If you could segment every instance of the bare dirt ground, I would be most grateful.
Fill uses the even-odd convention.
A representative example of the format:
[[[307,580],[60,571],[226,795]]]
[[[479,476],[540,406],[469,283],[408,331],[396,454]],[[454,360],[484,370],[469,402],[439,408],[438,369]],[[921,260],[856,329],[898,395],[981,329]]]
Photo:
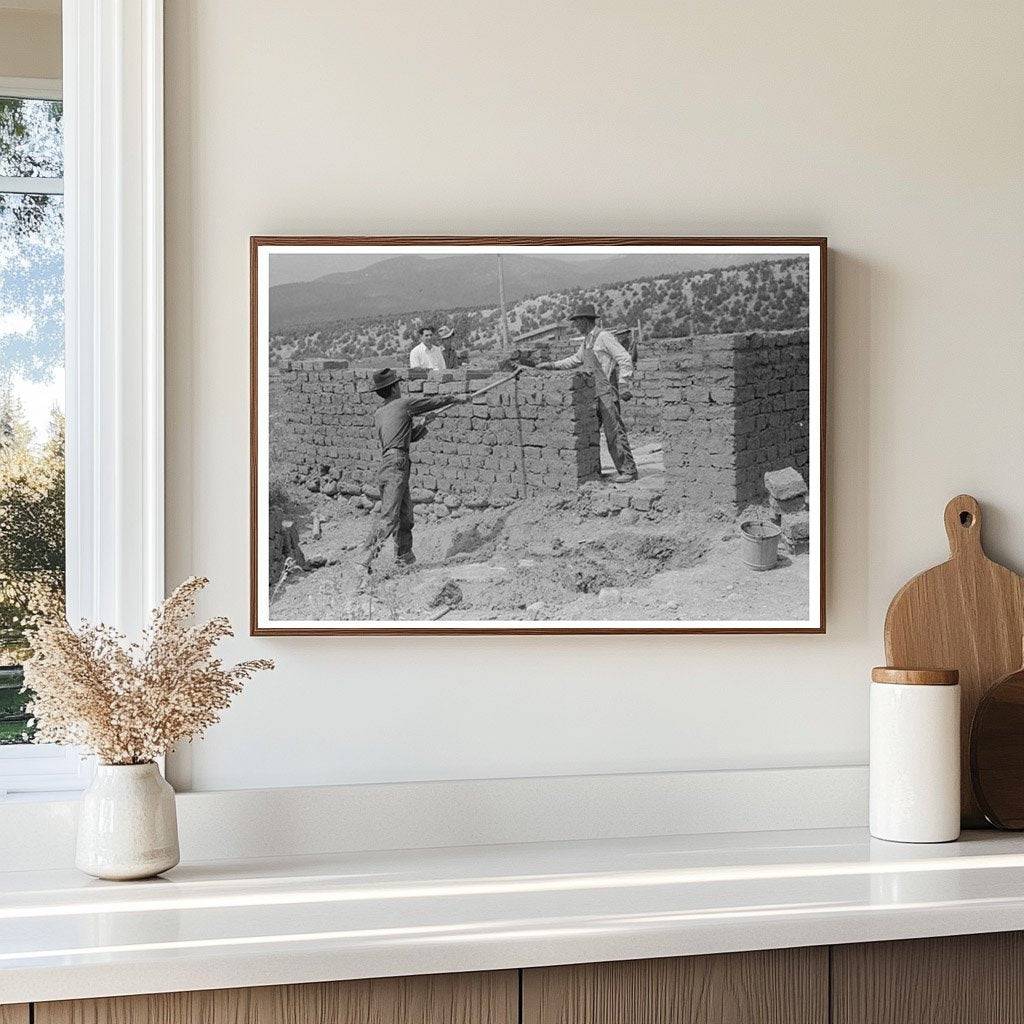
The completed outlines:
[[[369,515],[348,503],[313,494],[291,509],[310,569],[292,572],[272,588],[271,617],[278,620],[466,621],[623,621],[802,620],[808,616],[808,555],[781,556],[776,569],[755,573],[741,562],[739,527],[731,514],[657,508],[665,483],[658,443],[652,440],[634,447],[641,475],[637,483],[617,485],[604,481],[585,485],[576,498],[538,496],[499,510],[474,511],[460,507],[441,519],[418,514],[413,539],[418,562],[408,567],[395,565],[392,546],[385,547],[370,577],[354,562],[372,521]],[[644,494],[654,499],[649,510],[616,507]],[[322,522],[322,537],[312,538],[314,512]],[[602,460],[610,473],[610,462],[605,451]]]

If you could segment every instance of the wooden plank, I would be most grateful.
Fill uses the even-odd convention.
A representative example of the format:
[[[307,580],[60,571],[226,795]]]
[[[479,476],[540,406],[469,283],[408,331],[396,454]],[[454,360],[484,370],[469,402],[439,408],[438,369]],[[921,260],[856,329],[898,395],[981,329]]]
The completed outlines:
[[[751,1024],[824,1024],[828,1019],[828,948],[815,947],[532,969],[523,972],[523,1024]]]
[[[971,726],[979,702],[992,684],[1020,668],[1021,638],[1024,633],[1024,578],[987,558],[982,545],[982,511],[976,499],[966,494],[953,497],[945,508],[944,523],[950,550],[949,560],[914,577],[895,594],[886,613],[884,632],[885,651],[889,667],[908,669],[958,669],[962,704],[961,731],[961,814],[963,827],[983,827],[986,822],[972,790],[969,743]]]
[[[36,1004],[35,1024],[516,1024],[518,1017],[518,979],[516,971],[504,971],[400,978],[149,995]]]
[[[0,1024],[28,1024],[30,1019],[29,1012],[29,1008],[27,1004],[2,1004],[0,1007]]]
[[[845,945],[832,947],[832,1024],[1024,1024],[1024,933],[994,933],[990,934]]]

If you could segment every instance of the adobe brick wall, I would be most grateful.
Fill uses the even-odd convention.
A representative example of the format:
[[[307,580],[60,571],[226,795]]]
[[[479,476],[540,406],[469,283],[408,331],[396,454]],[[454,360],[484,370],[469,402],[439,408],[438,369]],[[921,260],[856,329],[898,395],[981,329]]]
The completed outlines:
[[[525,493],[540,491],[576,496],[579,483],[600,474],[593,382],[585,373],[528,373],[464,405],[440,413],[430,422],[428,436],[412,446],[412,483],[414,501],[450,501],[472,507],[501,506]],[[340,361],[314,360],[284,364],[271,374],[271,474],[328,494],[374,498],[381,451],[373,424],[373,413],[381,401],[369,390],[370,369],[350,369]],[[422,370],[399,371],[408,395],[462,394],[476,390],[505,374],[473,369],[432,373]]]
[[[634,400],[622,406],[627,427],[635,437],[661,432],[666,472],[680,503],[740,506],[764,499],[763,474],[790,465],[808,477],[809,337],[807,329],[657,339],[656,355],[641,356],[634,382]],[[455,407],[432,420],[427,438],[412,447],[414,500],[475,507],[500,506],[524,494],[523,469],[528,494],[540,490],[574,496],[579,483],[600,474],[593,381],[583,372],[528,373],[468,405]],[[271,473],[324,493],[373,500],[381,452],[371,419],[379,399],[367,391],[371,369],[351,369],[342,361],[316,360],[286,363],[271,372]],[[399,371],[410,394],[453,394],[476,390],[503,374],[494,370],[469,369],[433,374],[420,370]]]
[[[636,365],[631,387],[633,399],[620,405],[625,425],[631,437],[655,434],[660,433],[663,393],[660,359],[641,356]]]
[[[740,507],[764,499],[763,476],[766,471],[793,466],[807,479],[809,463],[809,332],[803,329],[696,336],[678,340],[678,352],[661,359],[663,399],[662,428],[665,470],[682,501]]]

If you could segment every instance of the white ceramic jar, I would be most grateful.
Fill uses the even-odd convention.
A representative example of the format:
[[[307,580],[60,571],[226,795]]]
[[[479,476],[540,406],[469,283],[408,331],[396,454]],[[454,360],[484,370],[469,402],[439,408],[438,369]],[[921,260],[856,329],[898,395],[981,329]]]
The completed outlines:
[[[98,765],[92,783],[81,797],[76,856],[76,865],[82,871],[99,878],[114,880],[127,880],[151,877],[175,866],[179,860],[179,850],[174,790],[162,776],[156,764],[151,763],[136,765]]]
[[[907,843],[935,843],[956,840],[960,833],[960,688],[956,670],[875,668],[872,673],[870,704],[870,832],[874,838]]]

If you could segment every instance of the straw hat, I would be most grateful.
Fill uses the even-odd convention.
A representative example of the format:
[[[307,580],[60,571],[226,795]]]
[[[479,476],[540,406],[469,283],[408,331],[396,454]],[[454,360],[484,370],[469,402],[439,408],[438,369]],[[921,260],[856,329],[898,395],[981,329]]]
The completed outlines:
[[[387,367],[374,372],[372,377],[371,390],[379,392],[393,384],[399,382],[400,378],[393,367]]]

